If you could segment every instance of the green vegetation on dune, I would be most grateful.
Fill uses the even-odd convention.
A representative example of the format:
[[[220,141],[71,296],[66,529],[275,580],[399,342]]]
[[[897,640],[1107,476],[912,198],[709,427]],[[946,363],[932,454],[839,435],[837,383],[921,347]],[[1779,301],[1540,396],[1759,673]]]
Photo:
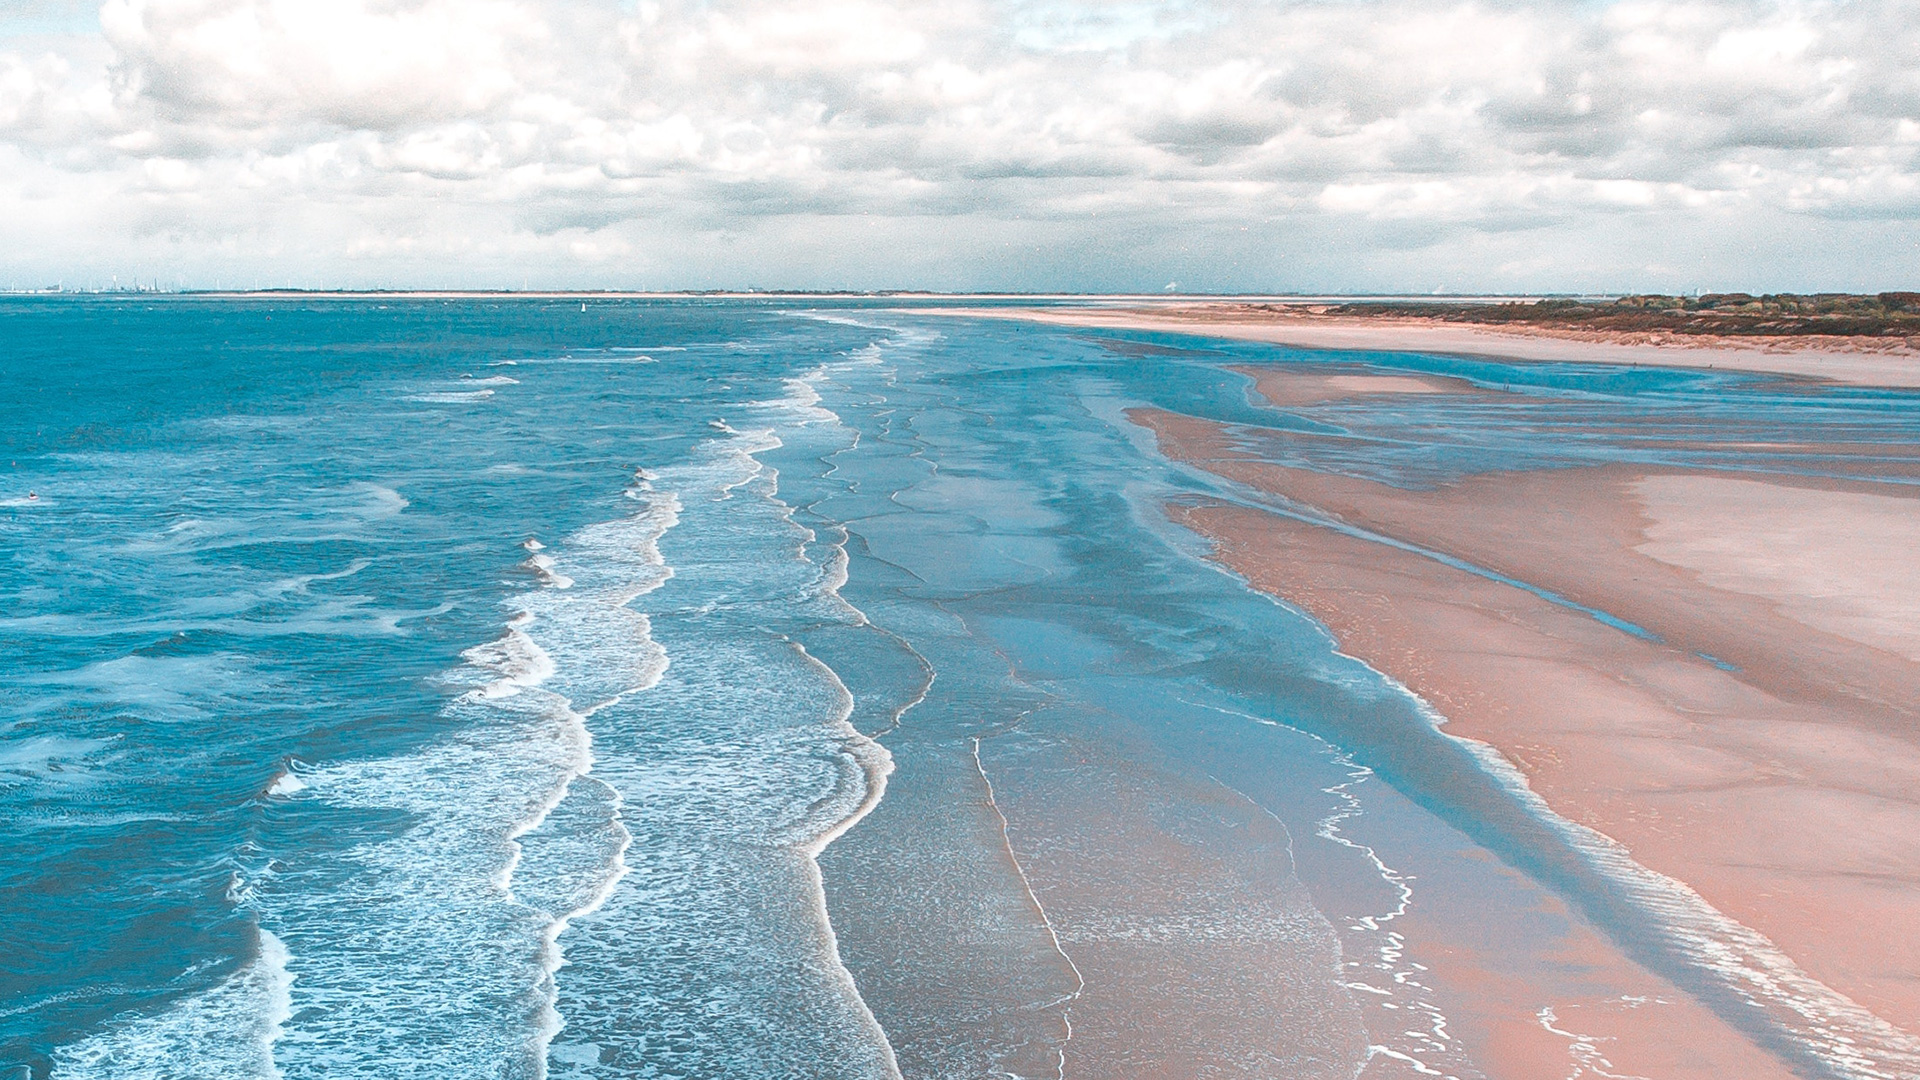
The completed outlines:
[[[1920,292],[1886,292],[1877,294],[1772,294],[1720,293],[1695,296],[1635,295],[1609,300],[1550,299],[1496,304],[1434,301],[1350,303],[1331,308],[1328,314],[1363,316],[1416,316],[1455,322],[1509,324],[1603,331],[1745,336],[1810,335],[1889,337],[1920,337]]]

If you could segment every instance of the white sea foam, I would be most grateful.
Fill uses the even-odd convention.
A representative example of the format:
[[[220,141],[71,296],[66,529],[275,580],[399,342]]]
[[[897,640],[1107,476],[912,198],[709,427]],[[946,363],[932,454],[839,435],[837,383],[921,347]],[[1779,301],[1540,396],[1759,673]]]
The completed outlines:
[[[306,789],[308,785],[296,775],[290,764],[276,776],[264,793],[269,796],[285,797]]]
[[[356,575],[373,563],[373,559],[364,557],[352,560],[343,570],[327,573],[300,575],[279,580],[267,591],[274,594],[304,591],[309,584],[319,581],[339,580]],[[405,500],[393,492],[395,498],[400,498],[404,510]]]
[[[155,1015],[119,1020],[100,1033],[54,1051],[51,1075],[58,1080],[125,1080],[136,1077],[229,1078],[233,1080],[279,1080],[282,1074],[274,1062],[274,1046],[291,1014],[289,952],[277,936],[260,929],[256,956],[218,986],[180,1001]]]
[[[896,330],[897,328],[861,320],[849,316],[812,311],[782,312],[792,317],[803,318],[830,324],[877,330]]]
[[[118,706],[139,708],[149,721],[175,721],[205,717],[229,699],[228,694],[241,694],[255,676],[256,661],[237,653],[223,652],[192,655],[123,655],[89,664],[78,669],[27,676],[23,682],[66,687]]]
[[[586,775],[594,763],[586,716],[657,684],[667,667],[665,652],[651,639],[649,619],[627,606],[672,577],[658,548],[659,539],[678,522],[678,501],[670,494],[656,494],[643,476],[628,493],[645,507],[630,517],[583,528],[568,540],[556,557],[547,555],[532,537],[522,545],[534,553],[528,561],[554,586],[565,589],[576,581],[558,567],[577,567],[585,586],[567,599],[534,593],[521,599],[541,616],[529,629],[570,660],[570,672],[562,681],[573,700],[593,702],[581,711],[567,708],[567,724],[581,751],[576,768],[553,798],[537,806],[509,832],[515,851],[499,878],[502,891],[551,914],[538,948],[542,1002],[530,1043],[543,1075],[551,1042],[565,1026],[555,1006],[556,976],[565,959],[559,939],[573,920],[598,910],[627,872],[624,856],[632,837],[620,820],[620,792]],[[587,872],[545,873],[516,885],[516,877],[529,858],[539,863],[591,867]],[[557,830],[544,827],[575,803],[584,808],[567,816],[605,823],[598,830],[570,820]]]
[[[1637,1074],[1623,1074],[1612,1071],[1617,1067],[1604,1054],[1601,1044],[1613,1041],[1613,1038],[1579,1033],[1556,1026],[1561,1020],[1552,1006],[1543,1006],[1536,1012],[1536,1018],[1543,1030],[1567,1040],[1571,1071],[1567,1075],[1574,1080],[1588,1075],[1603,1080],[1650,1080]]]
[[[569,821],[573,827],[557,831],[564,840],[534,850],[537,856],[555,847],[584,847],[599,841],[603,849],[583,856],[569,851],[573,864],[595,867],[593,873],[543,876],[544,895],[522,889],[524,900],[554,914],[540,936],[539,955],[541,1006],[530,1043],[543,1076],[554,1039],[566,1025],[556,1006],[558,972],[564,964],[564,950],[558,940],[572,922],[600,910],[629,869],[624,858],[633,838],[620,817],[621,798],[617,789],[582,774],[570,782],[565,801],[602,804],[588,810],[594,821],[603,822],[602,837]]]
[[[255,900],[265,921],[316,944],[304,958],[294,996],[297,1035],[280,1046],[281,1063],[295,1074],[388,1079],[475,1075],[538,1075],[537,1018],[545,1004],[539,942],[551,916],[519,902],[509,887],[521,850],[513,838],[537,826],[592,761],[580,719],[560,697],[528,683],[527,651],[516,642],[498,651],[477,647],[478,680],[507,669],[524,684],[511,695],[464,694],[446,709],[455,731],[444,741],[401,757],[323,764],[302,771],[316,799],[339,809],[403,815],[412,823],[402,832],[357,846],[336,859],[309,858],[275,873],[257,886]],[[421,1044],[436,1048],[430,1061],[416,1053]]]
[[[656,363],[655,357],[646,354],[657,352],[687,352],[689,347],[661,346],[639,348],[619,347],[607,349],[606,354],[566,355],[524,359],[518,363],[535,365],[619,366]]]
[[[804,376],[785,379],[784,384],[789,393],[788,397],[764,404],[768,405],[806,411],[805,421],[822,420],[837,421],[839,416],[826,409],[813,409],[823,400],[814,385],[827,374],[823,367]]]
[[[108,745],[111,740],[99,738],[78,738],[54,735],[38,735],[23,737],[16,737],[0,743],[0,768],[12,772],[29,772],[43,770],[49,765],[83,758]]]
[[[407,400],[422,403],[453,404],[478,402],[494,395],[495,391],[491,387],[469,391],[451,391],[427,392],[408,396]]]
[[[523,593],[502,635],[463,654],[468,663],[448,680],[471,688],[447,708],[456,732],[441,743],[399,758],[339,763],[302,770],[321,798],[340,806],[402,810],[418,822],[404,833],[354,852],[345,878],[315,889],[290,889],[286,880],[269,884],[260,902],[270,917],[324,940],[375,940],[373,945],[344,953],[321,951],[309,959],[302,1008],[318,1006],[284,1053],[287,1060],[337,1076],[543,1075],[546,1044],[558,1026],[552,1014],[553,974],[561,964],[557,940],[568,920],[598,905],[625,870],[620,855],[628,841],[613,793],[585,778],[594,758],[583,714],[546,684],[577,685],[535,635],[543,631],[568,664],[595,665],[565,648],[578,635],[619,637],[641,660],[628,665],[621,689],[631,692],[658,678],[664,658],[646,635],[645,619],[623,607],[635,585],[612,590]],[[432,1061],[419,1060],[406,1049],[424,1041],[438,1048]],[[534,881],[516,879],[529,860],[540,870]],[[544,829],[557,813],[567,818],[563,829]],[[505,1013],[486,1002],[514,1002]],[[665,572],[651,564],[649,579]]]
[[[510,624],[504,633],[493,641],[466,650],[462,655],[477,670],[493,677],[485,681],[472,693],[485,698],[512,696],[546,681],[556,670],[552,657],[529,638],[518,625]]]
[[[402,513],[410,504],[406,498],[393,488],[371,482],[362,482],[350,485],[350,490],[364,496],[365,500],[359,510],[362,517],[369,519],[387,519]]]
[[[553,588],[564,589],[572,587],[574,579],[555,570],[556,563],[553,557],[536,552],[520,564],[534,573],[543,584]]]
[[[771,427],[719,432],[691,466],[635,476],[633,515],[581,529],[550,547],[528,537],[526,563],[546,584],[511,599],[501,634],[464,652],[465,664],[446,678],[460,693],[447,705],[448,735],[415,753],[380,759],[289,766],[268,787],[269,796],[362,811],[409,824],[397,833],[246,881],[235,895],[291,940],[306,942],[292,1003],[300,1018],[279,1046],[281,1065],[293,1073],[390,1078],[483,1074],[545,1075],[550,1047],[555,1061],[586,1060],[592,1046],[552,1044],[567,1022],[556,1008],[570,927],[618,895],[632,841],[621,791],[599,778],[589,717],[659,683],[668,666],[647,615],[632,604],[674,577],[659,544],[684,513],[674,486],[709,504],[745,496],[706,519],[715,536],[757,535],[773,520],[770,553],[802,533],[776,491],[777,473],[755,456],[783,444],[776,428],[837,420],[799,393],[764,407]],[[853,700],[836,676],[795,644],[786,646],[798,687],[741,687],[764,713],[764,733],[732,733],[724,719],[710,729],[736,756],[701,797],[727,809],[686,818],[697,829],[710,828],[740,809],[759,821],[750,850],[791,850],[828,957],[817,974],[839,985],[827,995],[846,1004],[851,1027],[823,1039],[858,1074],[897,1076],[890,1049],[838,958],[813,857],[880,799],[891,758],[849,724]],[[767,595],[768,618],[784,618],[795,596],[853,622],[837,592],[845,577],[844,532],[814,554],[787,547],[792,566],[753,565],[802,588]],[[656,748],[646,760],[688,781],[722,762],[676,758]],[[699,832],[680,838],[689,859],[709,859]],[[836,688],[830,701],[817,701],[814,683]],[[437,1048],[430,1062],[411,1051],[421,1044]],[[659,793],[646,792],[649,815],[658,813]],[[725,780],[727,769],[770,769]],[[759,586],[724,567],[718,577]],[[624,1009],[619,995],[594,1002]],[[213,1067],[203,1075],[248,1075]]]
[[[344,1077],[421,1077],[499,1072],[543,1076],[547,1046],[562,1024],[553,1007],[562,955],[560,936],[572,920],[599,907],[627,870],[622,855],[631,839],[620,819],[620,794],[589,776],[595,757],[585,718],[598,708],[656,684],[667,664],[646,616],[627,605],[672,576],[656,542],[677,520],[678,500],[638,479],[629,495],[642,505],[629,517],[584,528],[550,548],[528,537],[529,563],[554,585],[514,596],[500,636],[464,651],[465,664],[445,677],[461,693],[445,709],[451,733],[440,742],[401,757],[330,763],[287,770],[313,797],[342,808],[404,812],[414,823],[406,831],[356,849],[334,865],[310,865],[271,877],[256,891],[263,916],[276,926],[320,941],[355,941],[354,950],[317,949],[304,961],[299,1036],[282,1047],[288,1068]],[[425,1042],[439,1048],[432,1061],[419,1060],[407,1049]]]
[[[836,672],[815,658],[796,642],[794,646],[832,685],[839,701],[828,729],[839,743],[836,764],[841,773],[830,798],[818,800],[811,807],[814,835],[809,838],[794,837],[805,852],[814,892],[814,908],[846,991],[857,1005],[877,1045],[881,1048],[886,1069],[897,1080],[900,1074],[890,1041],[860,993],[841,956],[828,909],[817,859],[828,845],[854,827],[882,801],[894,765],[891,753],[881,744],[857,731],[851,723],[854,699]],[[840,416],[821,406],[817,385],[829,376],[824,366],[800,378],[786,380],[787,397],[766,406],[786,413],[789,423],[840,427]],[[848,616],[854,625],[870,625],[867,615],[840,595],[847,578],[846,531],[842,526],[828,544],[826,560],[818,564],[815,595]],[[818,534],[794,521],[794,507],[768,493],[789,526],[804,533],[807,544],[818,541]],[[755,455],[773,447],[751,450]]]
[[[587,1077],[606,1054],[640,1053],[664,1072],[741,1075],[767,1060],[804,1060],[824,1076],[898,1077],[890,1047],[840,961],[814,856],[879,799],[889,758],[850,725],[852,699],[844,684],[780,628],[856,621],[821,588],[832,560],[779,497],[779,473],[756,456],[783,446],[789,435],[836,450],[849,436],[800,413],[783,399],[750,406],[749,420],[715,421],[713,437],[688,460],[645,476],[630,494],[693,530],[675,577],[673,670],[658,691],[594,715],[599,760],[593,774],[625,793],[624,817],[636,838],[631,861],[647,870],[612,890],[599,914],[561,941],[590,961],[558,976],[567,1029],[550,1054],[556,1074]],[[644,566],[652,557],[649,531],[635,544],[638,521],[582,531],[580,552],[593,532],[594,565],[624,557]],[[573,654],[544,616],[534,632],[557,653]],[[593,588],[589,564],[561,561],[580,591]],[[670,507],[652,485],[678,493]],[[725,1016],[712,1013],[711,1002],[727,1001]],[[570,665],[555,686],[576,678]]]
[[[518,385],[520,380],[504,375],[462,379],[462,386],[491,387],[513,385]]]

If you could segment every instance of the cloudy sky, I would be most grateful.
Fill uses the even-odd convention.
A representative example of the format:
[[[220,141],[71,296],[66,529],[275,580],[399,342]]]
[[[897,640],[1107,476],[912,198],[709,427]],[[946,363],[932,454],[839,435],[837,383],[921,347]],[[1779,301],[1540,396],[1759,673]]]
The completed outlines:
[[[0,288],[159,281],[164,286],[750,287],[1244,291],[1865,290],[1920,287],[1920,0],[1868,3],[1323,0],[106,0],[0,0]]]

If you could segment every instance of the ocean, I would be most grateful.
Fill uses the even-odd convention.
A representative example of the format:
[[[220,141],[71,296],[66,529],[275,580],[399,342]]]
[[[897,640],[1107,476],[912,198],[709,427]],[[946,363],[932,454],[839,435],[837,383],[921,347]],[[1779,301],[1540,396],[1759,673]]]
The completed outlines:
[[[1351,364],[1352,355],[944,316],[897,300],[102,296],[0,298],[0,816],[0,1077],[821,1077],[1478,1075],[1394,923],[1417,897],[1460,920],[1503,911],[1502,949],[1537,958],[1575,921],[1641,941],[1661,918],[1396,684],[1339,651],[1323,627],[1220,568],[1164,508],[1197,497],[1259,504],[1261,496],[1164,457],[1126,410],[1146,405],[1266,431],[1325,427],[1253,402],[1240,363]],[[1422,484],[1489,467],[1697,459],[1626,431],[1622,418],[1717,424],[1729,441],[1789,421],[1838,441],[1913,423],[1910,406],[1871,391],[1809,394],[1734,375],[1375,355],[1369,363],[1521,388],[1515,404],[1459,412],[1422,399],[1354,409],[1328,462],[1358,475]],[[1405,1022],[1385,1030],[1362,1009],[1384,1002]]]

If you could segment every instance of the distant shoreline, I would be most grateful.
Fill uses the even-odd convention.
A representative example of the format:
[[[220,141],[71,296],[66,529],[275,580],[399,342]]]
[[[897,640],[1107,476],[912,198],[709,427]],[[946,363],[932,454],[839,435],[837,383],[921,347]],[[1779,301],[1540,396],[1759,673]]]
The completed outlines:
[[[1429,317],[1379,314],[1338,315],[1306,310],[1309,304],[1253,308],[1243,301],[1188,302],[1176,305],[1095,309],[1021,308],[939,309],[928,314],[1032,321],[1064,326],[1180,334],[1253,341],[1309,349],[1456,354],[1513,360],[1728,370],[1818,379],[1853,385],[1892,388],[1920,388],[1920,349],[1913,338],[1841,336],[1816,334],[1725,336],[1572,329],[1552,326],[1465,323]]]

